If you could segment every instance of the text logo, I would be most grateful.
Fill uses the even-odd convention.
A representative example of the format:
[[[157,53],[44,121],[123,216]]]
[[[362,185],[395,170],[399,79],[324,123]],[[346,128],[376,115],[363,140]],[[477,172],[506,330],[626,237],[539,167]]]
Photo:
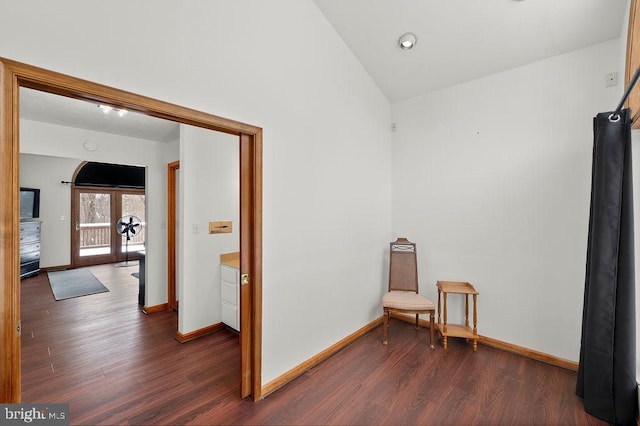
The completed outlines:
[[[24,404],[0,404],[0,425],[36,425],[59,426],[69,426],[69,404]]]

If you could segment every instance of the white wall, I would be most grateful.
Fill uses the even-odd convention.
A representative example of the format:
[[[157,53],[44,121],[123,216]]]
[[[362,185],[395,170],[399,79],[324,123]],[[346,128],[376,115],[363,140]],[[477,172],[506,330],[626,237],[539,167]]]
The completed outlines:
[[[166,170],[167,158],[170,154],[171,145],[163,143],[29,120],[20,119],[20,154],[35,154],[43,156],[40,160],[44,161],[46,157],[53,157],[121,164],[146,166],[146,267],[146,305],[165,304],[167,296],[166,269]],[[60,221],[59,215],[43,218],[42,240],[43,248],[43,266],[55,266],[70,264],[70,241],[60,242],[60,251],[52,255],[51,248],[46,243],[67,233],[65,238],[70,239],[68,222]],[[68,181],[72,179],[75,168],[67,170],[63,176],[54,175],[55,169],[60,169],[53,164],[65,164],[58,161],[40,169],[34,169],[28,165],[39,165],[32,163],[21,163],[20,178],[27,182],[48,179],[52,188],[62,180]],[[83,149],[83,142],[88,139],[99,145],[96,151],[90,152]],[[62,252],[65,244],[69,244],[69,249]],[[41,197],[50,197],[47,193],[41,192]],[[41,205],[42,214],[50,214],[44,212],[45,206]],[[70,206],[70,201],[59,208]],[[70,192],[66,197],[70,200]]]
[[[220,274],[220,254],[239,251],[239,137],[190,126],[181,125],[180,148],[180,167],[179,192],[182,201],[180,205],[179,246],[178,260],[180,305],[178,331],[185,333],[200,329],[221,321]],[[232,220],[232,232],[223,234],[208,234],[208,222],[222,220]],[[194,226],[198,226],[199,232],[195,233]]]
[[[614,109],[622,93],[622,87],[604,88],[605,73],[617,71],[621,76],[619,39],[607,42],[439,91],[393,106],[393,121],[399,124],[393,139],[393,234],[406,236],[419,243],[422,292],[436,298],[436,280],[470,281],[479,292],[479,334],[574,361],[579,357],[591,175],[592,119],[596,113]],[[461,320],[463,309],[458,301],[449,319]]]
[[[20,154],[20,186],[37,188],[41,189],[40,210],[40,220],[42,221],[41,238],[40,267],[46,267],[65,266],[70,264],[71,242],[71,186],[60,182],[72,180],[73,174],[82,160],[76,159],[26,154]]]
[[[311,0],[248,0],[237,2],[113,1],[106,3],[77,0],[37,1],[3,3],[0,19],[0,56],[8,58],[263,127],[263,326],[262,383],[268,383],[381,315],[380,299],[385,285],[385,255],[390,239],[390,104]],[[99,28],[109,29],[107,38]]]

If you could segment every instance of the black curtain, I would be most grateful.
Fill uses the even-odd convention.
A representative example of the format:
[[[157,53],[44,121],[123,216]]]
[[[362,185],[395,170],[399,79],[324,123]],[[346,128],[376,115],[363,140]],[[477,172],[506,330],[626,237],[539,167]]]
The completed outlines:
[[[619,121],[610,120],[611,113],[600,113],[594,119],[594,139],[591,198],[580,356],[576,394],[583,399],[585,411],[610,423],[617,424],[635,424],[637,408],[635,321],[635,298],[632,175],[630,110],[621,111]]]

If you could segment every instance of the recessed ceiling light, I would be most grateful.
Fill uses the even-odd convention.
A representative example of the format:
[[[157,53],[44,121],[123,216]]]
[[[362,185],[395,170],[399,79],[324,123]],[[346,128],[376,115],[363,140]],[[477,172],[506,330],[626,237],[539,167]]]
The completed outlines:
[[[117,113],[118,116],[123,117],[127,112],[127,110],[123,109],[119,109],[106,105],[98,105],[98,107],[104,114],[108,114],[112,111],[116,113]]]
[[[417,42],[417,37],[412,33],[406,33],[400,37],[398,41],[398,43],[399,47],[405,50],[409,50],[413,48]]]

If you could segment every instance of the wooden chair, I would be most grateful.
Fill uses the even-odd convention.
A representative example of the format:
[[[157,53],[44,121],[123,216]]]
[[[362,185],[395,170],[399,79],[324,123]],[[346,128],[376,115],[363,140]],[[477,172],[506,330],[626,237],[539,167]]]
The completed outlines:
[[[430,346],[433,350],[435,304],[431,300],[419,294],[417,268],[416,245],[405,238],[399,238],[395,241],[390,243],[390,251],[389,290],[383,297],[383,344],[388,345],[388,325],[390,314],[415,314],[415,328],[419,329],[419,314],[429,314],[430,322]]]

